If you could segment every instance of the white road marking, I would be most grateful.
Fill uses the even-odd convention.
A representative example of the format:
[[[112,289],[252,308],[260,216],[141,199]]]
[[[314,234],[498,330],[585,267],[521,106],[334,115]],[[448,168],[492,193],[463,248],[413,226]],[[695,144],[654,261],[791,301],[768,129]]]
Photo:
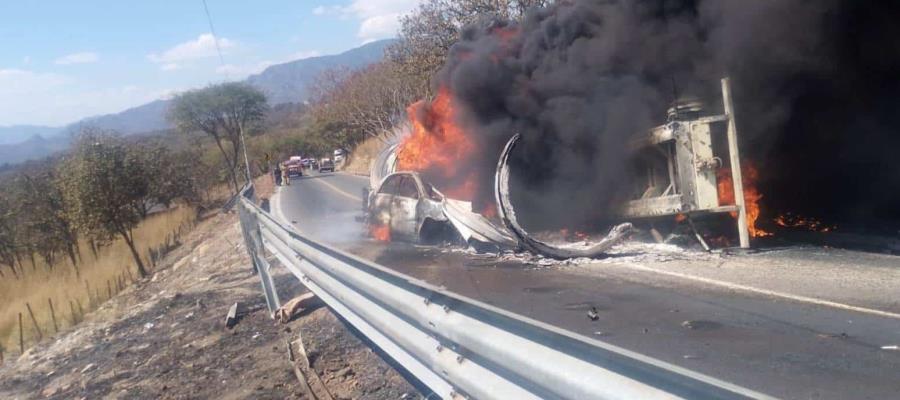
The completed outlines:
[[[362,198],[359,196],[353,195],[327,182],[322,179],[311,179],[317,181],[327,186],[333,190],[337,193],[345,197],[358,202],[362,202]]]
[[[337,171],[336,174],[339,174],[345,176],[353,177],[365,180],[369,180],[371,178],[367,175],[361,175],[349,173],[341,171]]]
[[[862,313],[896,319],[900,319],[900,314],[887,311],[845,304],[833,301],[781,292],[707,278],[676,272],[658,269],[638,264],[614,264],[617,266],[625,268],[654,273],[690,280],[734,290],[750,292],[773,297],[777,297],[791,300]]]

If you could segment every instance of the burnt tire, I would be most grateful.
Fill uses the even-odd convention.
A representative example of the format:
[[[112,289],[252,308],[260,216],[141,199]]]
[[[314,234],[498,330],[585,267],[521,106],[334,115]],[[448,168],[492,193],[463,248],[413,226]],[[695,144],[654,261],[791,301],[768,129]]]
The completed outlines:
[[[447,222],[436,221],[432,219],[426,219],[423,223],[419,231],[418,240],[419,244],[434,245],[438,245],[448,243],[458,243],[461,239],[455,229]]]

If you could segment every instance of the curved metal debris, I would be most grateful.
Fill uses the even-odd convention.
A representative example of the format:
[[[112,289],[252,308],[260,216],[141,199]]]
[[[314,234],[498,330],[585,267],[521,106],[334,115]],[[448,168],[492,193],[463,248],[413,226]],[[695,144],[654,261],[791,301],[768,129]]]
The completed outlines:
[[[509,188],[509,172],[508,161],[509,155],[520,139],[520,135],[516,134],[508,141],[499,158],[495,177],[495,198],[498,208],[498,212],[501,219],[506,226],[525,247],[539,254],[557,259],[563,259],[584,257],[595,258],[603,257],[610,248],[626,238],[633,229],[632,223],[624,223],[614,226],[605,238],[586,248],[564,248],[543,242],[529,235],[518,223],[515,212],[510,201]]]
[[[476,240],[483,243],[492,244],[501,248],[516,248],[518,243],[506,229],[493,223],[482,215],[471,211],[472,207],[470,202],[461,201],[445,197],[443,210],[449,221],[460,234],[467,243],[470,240]]]

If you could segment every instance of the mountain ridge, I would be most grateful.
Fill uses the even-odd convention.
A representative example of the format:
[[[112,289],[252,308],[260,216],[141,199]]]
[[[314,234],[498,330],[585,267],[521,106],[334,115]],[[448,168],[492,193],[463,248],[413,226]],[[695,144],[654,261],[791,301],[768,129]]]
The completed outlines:
[[[91,126],[118,131],[125,135],[167,130],[172,128],[166,118],[166,113],[171,100],[167,99],[159,99],[115,113],[91,116],[61,127],[26,125],[0,126],[0,164],[8,163],[13,164],[49,155],[56,151],[64,150],[68,145],[71,133],[83,126]],[[323,72],[332,68],[344,67],[353,69],[362,67],[383,60],[384,49],[396,39],[385,39],[365,44],[338,54],[312,57],[271,65],[259,73],[249,76],[243,80],[266,93],[272,106],[287,103],[302,103],[309,99],[311,86],[316,78]]]

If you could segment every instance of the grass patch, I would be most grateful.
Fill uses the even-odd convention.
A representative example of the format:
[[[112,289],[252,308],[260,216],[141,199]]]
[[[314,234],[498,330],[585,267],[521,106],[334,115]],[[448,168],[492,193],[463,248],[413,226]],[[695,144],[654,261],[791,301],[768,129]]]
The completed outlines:
[[[79,278],[68,260],[49,266],[37,259],[33,269],[30,261],[24,261],[24,274],[18,280],[8,273],[0,281],[0,344],[8,354],[19,351],[18,313],[22,313],[26,348],[35,343],[39,335],[34,328],[25,303],[30,305],[44,338],[55,335],[48,299],[52,300],[59,331],[81,320],[80,310],[86,313],[98,306],[138,277],[132,256],[124,241],[118,240],[99,249],[95,258],[87,242],[80,245],[81,261]],[[148,269],[152,272],[152,263],[149,256],[150,250],[174,245],[176,235],[186,233],[195,223],[196,211],[189,207],[179,207],[148,216],[134,231],[135,243]]]

